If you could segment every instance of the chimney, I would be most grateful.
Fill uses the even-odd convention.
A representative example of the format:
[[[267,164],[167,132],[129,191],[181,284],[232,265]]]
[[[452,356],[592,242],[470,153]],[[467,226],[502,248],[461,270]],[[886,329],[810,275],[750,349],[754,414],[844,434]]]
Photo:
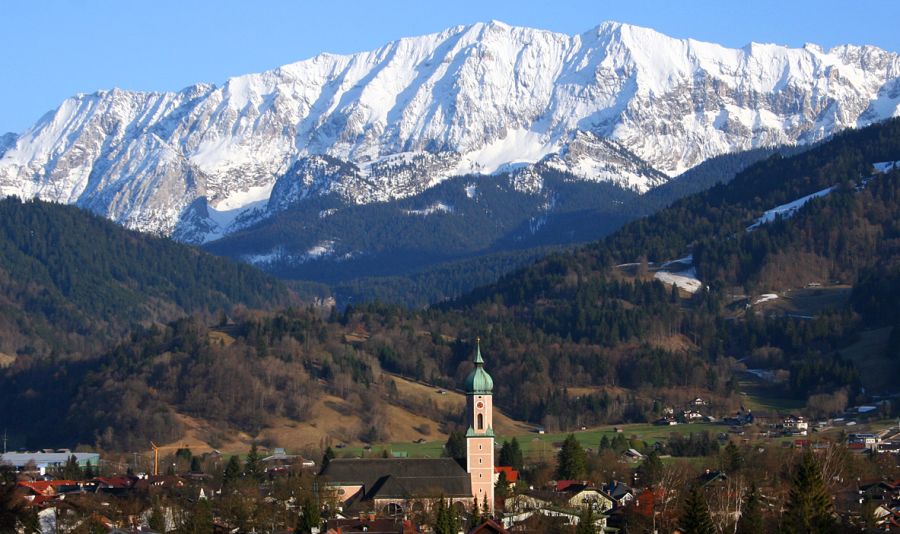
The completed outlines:
[[[375,512],[369,512],[368,516],[368,520],[371,521],[375,521],[376,517],[376,516]]]

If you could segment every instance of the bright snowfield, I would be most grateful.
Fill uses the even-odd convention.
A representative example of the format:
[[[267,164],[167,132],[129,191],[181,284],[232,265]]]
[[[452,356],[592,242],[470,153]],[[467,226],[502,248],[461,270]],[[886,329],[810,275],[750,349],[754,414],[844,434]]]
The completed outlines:
[[[897,55],[874,47],[840,46],[826,51],[812,44],[799,49],[756,43],[735,50],[709,43],[671,38],[649,29],[609,22],[575,36],[493,22],[454,27],[435,34],[401,39],[376,50],[350,55],[324,54],[262,73],[231,78],[222,85],[199,84],[175,93],[143,93],[116,89],[71,97],[19,136],[0,136],[0,194],[77,204],[135,229],[170,235],[188,241],[204,241],[224,234],[299,199],[333,193],[354,204],[411,196],[453,175],[514,170],[510,179],[523,192],[541,191],[540,165],[563,170],[583,179],[612,181],[641,193],[714,155],[752,147],[815,141],[845,127],[859,126],[898,114],[900,65]],[[277,202],[265,202],[268,191],[291,192]]]
[[[896,169],[900,169],[900,161],[890,161],[888,162],[878,162],[873,164],[874,169],[878,173],[886,173]]]
[[[777,294],[773,293],[768,293],[760,295],[753,303],[753,305],[756,305],[775,300],[779,298]]]
[[[665,284],[670,285],[674,284],[679,288],[690,293],[694,293],[702,287],[702,283],[697,277],[696,269],[692,267],[683,271],[676,272],[664,271],[658,271],[654,274],[654,278]]]
[[[746,228],[748,232],[760,226],[774,221],[779,218],[784,219],[791,218],[805,205],[812,199],[825,196],[834,190],[834,186],[830,187],[768,210],[751,225]]]

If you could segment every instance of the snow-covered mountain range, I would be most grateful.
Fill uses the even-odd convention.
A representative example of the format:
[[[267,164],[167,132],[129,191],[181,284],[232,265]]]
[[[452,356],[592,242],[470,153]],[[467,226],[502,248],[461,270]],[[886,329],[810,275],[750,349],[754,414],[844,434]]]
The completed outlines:
[[[873,47],[840,46],[827,51],[812,44],[799,49],[759,43],[733,50],[714,44],[668,37],[650,29],[609,22],[576,36],[491,22],[451,28],[436,34],[401,39],[376,50],[350,55],[324,54],[270,71],[228,79],[223,85],[198,84],[174,93],[144,93],[116,89],[71,97],[22,134],[0,136],[0,193],[76,204],[136,229],[170,235],[194,243],[218,238],[310,197],[333,194],[353,205],[402,198],[423,192],[453,175],[507,172],[518,190],[540,191],[542,167],[566,172],[578,179],[613,182],[642,193],[712,156],[736,150],[777,144],[813,142],[842,129],[897,115],[900,102],[900,61],[897,54]]]

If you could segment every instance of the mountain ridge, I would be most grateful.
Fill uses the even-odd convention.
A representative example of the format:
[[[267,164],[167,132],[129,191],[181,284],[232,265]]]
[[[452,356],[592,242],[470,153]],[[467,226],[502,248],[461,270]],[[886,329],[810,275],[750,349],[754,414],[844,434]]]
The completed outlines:
[[[612,181],[642,194],[711,156],[755,147],[816,141],[844,128],[866,124],[896,114],[900,96],[900,60],[896,54],[869,46],[842,45],[827,51],[813,45],[797,48],[752,43],[738,50],[690,39],[675,39],[650,29],[607,21],[577,36],[492,22],[453,27],[438,33],[399,39],[374,50],[346,55],[324,54],[259,73],[233,77],[220,86],[199,83],[176,92],[101,91],[69,98],[0,151],[0,193],[76,204],[133,228],[196,243],[216,239],[247,226],[240,218],[254,211],[253,221],[272,215],[264,206],[277,182],[305,160],[330,156],[357,168],[302,182],[301,198],[336,192],[348,204],[379,202],[420,193],[455,175],[509,173],[513,180],[540,173],[539,164],[545,160],[583,180]],[[609,154],[619,148],[643,160],[646,169],[621,165]],[[592,136],[610,144],[610,150],[570,150]],[[207,210],[190,210],[199,201]]]

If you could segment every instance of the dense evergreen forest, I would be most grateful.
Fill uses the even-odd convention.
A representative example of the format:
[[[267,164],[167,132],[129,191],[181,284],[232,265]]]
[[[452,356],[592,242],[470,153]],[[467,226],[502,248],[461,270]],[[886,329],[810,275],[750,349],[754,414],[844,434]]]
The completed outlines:
[[[36,201],[23,202],[15,198],[0,199],[0,353],[26,358],[59,355],[85,355],[108,346],[136,325],[159,321],[166,322],[190,313],[212,314],[238,304],[256,308],[273,308],[290,304],[293,299],[284,284],[257,270],[171,241],[126,230],[109,221],[74,207]]]
[[[609,422],[654,420],[664,404],[677,404],[701,392],[725,411],[741,406],[735,378],[748,365],[786,375],[779,394],[816,402],[818,409],[838,411],[849,402],[863,400],[861,372],[842,353],[872,327],[893,328],[885,356],[893,373],[898,368],[898,285],[900,281],[900,172],[874,174],[872,162],[900,159],[900,119],[848,133],[794,157],[773,156],[741,172],[733,181],[684,199],[650,217],[629,224],[602,241],[568,252],[559,252],[454,301],[419,311],[396,305],[360,304],[326,314],[311,308],[268,312],[235,311],[231,317],[197,317],[136,330],[115,349],[67,362],[54,358],[18,361],[0,377],[0,402],[24,407],[1,422],[30,439],[77,440],[110,448],[132,448],[150,437],[175,439],[180,431],[175,413],[182,413],[252,432],[272,417],[307,418],[312,400],[325,393],[343,397],[362,411],[391,397],[391,385],[384,371],[453,389],[469,371],[474,338],[479,335],[494,382],[497,405],[511,416],[558,429]],[[853,285],[848,297],[805,317],[746,306],[746,296],[801,287],[813,281]],[[645,267],[691,253],[704,288],[691,295],[655,280]],[[220,276],[193,274],[203,280],[218,279],[249,304],[272,303],[258,296],[276,288],[270,280],[247,269],[243,283],[229,277],[244,269],[209,259]],[[747,230],[765,210],[831,186],[832,193],[809,202],[792,217]],[[180,302],[210,310],[225,301],[202,300],[209,288],[189,285]],[[422,408],[423,413],[441,421],[443,431],[453,430],[454,417]],[[206,256],[191,251],[178,266],[184,270]],[[81,295],[70,284],[52,285],[61,295]],[[149,240],[158,258],[173,243]],[[165,295],[162,276],[146,286]],[[369,428],[360,428],[359,438],[375,439]],[[8,200],[14,213],[30,205]],[[121,276],[111,264],[102,276]],[[125,247],[120,259],[139,258]],[[637,272],[617,266],[637,261]],[[63,209],[36,204],[39,209]]]

